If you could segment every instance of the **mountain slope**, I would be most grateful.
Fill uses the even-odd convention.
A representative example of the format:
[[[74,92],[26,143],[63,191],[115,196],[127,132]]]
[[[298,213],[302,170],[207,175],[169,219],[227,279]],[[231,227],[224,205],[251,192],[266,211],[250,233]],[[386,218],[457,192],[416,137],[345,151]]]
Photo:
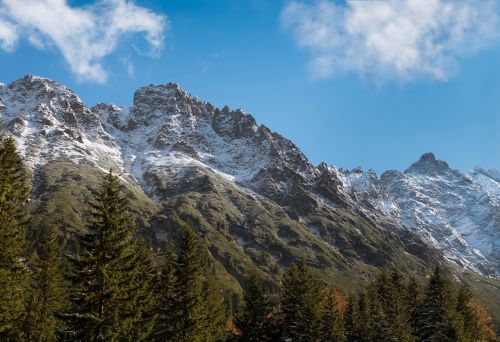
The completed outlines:
[[[427,156],[404,172],[390,171],[378,178],[372,171],[339,169],[325,164],[314,167],[292,142],[256,123],[252,117],[240,110],[219,109],[188,94],[175,84],[153,85],[138,89],[130,109],[101,103],[89,109],[71,90],[55,82],[32,75],[0,87],[0,116],[8,133],[13,135],[33,174],[32,208],[37,215],[37,224],[56,224],[70,242],[72,232],[84,228],[81,217],[86,215],[86,203],[95,191],[100,175],[111,167],[119,173],[131,199],[141,232],[154,246],[163,247],[176,228],[172,221],[172,211],[192,223],[205,240],[224,277],[235,289],[251,270],[267,273],[272,287],[284,266],[302,257],[321,270],[326,279],[333,277],[347,288],[371,276],[382,267],[394,267],[424,276],[434,264],[441,264],[485,293],[499,293],[495,280],[486,282],[480,275],[494,276],[498,269],[498,174],[491,170],[478,169],[470,174],[460,173]],[[64,212],[56,215],[60,207]]]

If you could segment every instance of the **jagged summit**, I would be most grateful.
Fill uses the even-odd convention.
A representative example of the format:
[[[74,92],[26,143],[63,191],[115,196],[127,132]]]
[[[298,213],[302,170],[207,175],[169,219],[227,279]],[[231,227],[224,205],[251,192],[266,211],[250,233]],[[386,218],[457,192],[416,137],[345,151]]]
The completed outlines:
[[[408,173],[418,173],[423,174],[436,175],[450,170],[449,165],[444,161],[438,160],[433,153],[429,152],[422,155],[419,160],[411,165],[408,169],[403,172]]]
[[[63,92],[74,93],[65,86],[57,82],[47,78],[31,75],[27,75],[23,77],[8,84],[8,88],[20,92],[56,92]]]

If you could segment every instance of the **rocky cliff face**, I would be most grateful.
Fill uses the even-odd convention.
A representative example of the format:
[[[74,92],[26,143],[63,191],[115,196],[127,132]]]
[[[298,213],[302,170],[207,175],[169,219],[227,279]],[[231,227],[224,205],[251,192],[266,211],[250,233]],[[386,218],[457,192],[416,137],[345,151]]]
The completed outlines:
[[[379,177],[372,171],[341,169],[324,164],[314,167],[292,142],[256,123],[253,117],[240,110],[219,109],[188,94],[175,84],[153,85],[139,89],[135,94],[133,105],[128,108],[105,104],[89,108],[71,91],[58,83],[42,78],[28,76],[9,85],[0,85],[0,116],[7,132],[14,136],[29,165],[35,172],[62,159],[97,170],[117,169],[125,182],[143,191],[161,209],[151,221],[159,223],[153,227],[153,239],[160,241],[166,237],[161,217],[166,215],[162,208],[174,208],[198,223],[213,242],[212,251],[237,278],[240,265],[258,265],[269,270],[299,257],[307,257],[320,266],[362,272],[379,267],[396,267],[424,269],[444,257],[460,266],[488,276],[499,276],[499,230],[500,176],[497,171],[481,169],[465,173],[454,170],[428,153],[404,172],[389,171]]]

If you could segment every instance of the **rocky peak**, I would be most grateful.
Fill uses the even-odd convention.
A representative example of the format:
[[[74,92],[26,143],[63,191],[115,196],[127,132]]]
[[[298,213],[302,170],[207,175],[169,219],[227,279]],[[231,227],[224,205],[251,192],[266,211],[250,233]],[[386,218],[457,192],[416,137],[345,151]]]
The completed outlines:
[[[448,164],[444,161],[438,160],[433,153],[424,153],[418,161],[412,164],[404,173],[415,173],[434,176],[438,175],[450,170]]]
[[[79,97],[66,87],[49,79],[28,75],[0,89],[0,99],[4,105],[0,107],[0,118],[5,124],[5,128],[18,142],[18,147],[24,154],[30,166],[41,165],[54,158],[71,156],[75,159],[95,162],[110,158],[104,154],[112,154],[117,155],[116,151],[109,153],[115,147],[110,136],[104,131],[100,118],[87,107]]]

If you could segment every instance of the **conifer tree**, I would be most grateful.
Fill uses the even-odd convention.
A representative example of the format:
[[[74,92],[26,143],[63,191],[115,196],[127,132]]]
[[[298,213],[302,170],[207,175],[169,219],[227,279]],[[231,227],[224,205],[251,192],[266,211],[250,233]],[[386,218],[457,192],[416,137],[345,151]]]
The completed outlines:
[[[203,286],[203,293],[205,300],[205,307],[204,334],[205,336],[204,341],[210,342],[211,341],[224,341],[226,338],[226,325],[227,319],[225,310],[223,290],[216,285],[214,277],[208,276],[204,279]]]
[[[374,317],[378,324],[377,338],[397,341],[408,342],[414,341],[415,337],[412,334],[411,322],[406,305],[406,288],[404,280],[402,276],[398,271],[393,271],[391,275],[386,271],[382,271],[375,282],[375,288],[376,294],[375,302],[380,305],[381,313]]]
[[[417,336],[417,325],[419,313],[420,312],[423,298],[423,294],[420,286],[415,277],[411,276],[408,281],[406,286],[405,297],[407,314],[409,319],[409,323],[411,327],[411,331],[413,336]]]
[[[98,196],[93,220],[88,228],[88,232],[81,237],[79,243],[82,252],[78,256],[71,258],[73,269],[70,278],[74,283],[74,290],[71,297],[72,309],[63,316],[68,324],[64,335],[67,340],[104,341],[113,341],[127,339],[132,339],[131,332],[135,335],[140,335],[134,328],[140,321],[143,316],[135,313],[143,311],[141,300],[143,294],[143,287],[138,282],[141,266],[137,257],[132,236],[134,229],[129,216],[126,212],[127,202],[122,196],[118,178],[110,171],[105,178]]]
[[[417,332],[421,342],[450,342],[465,341],[463,334],[463,323],[457,312],[457,297],[456,290],[450,280],[445,277],[440,267],[436,267],[428,282],[425,292],[425,296],[419,316],[417,325],[418,327]]]
[[[322,341],[341,342],[346,341],[346,335],[344,321],[344,314],[343,309],[345,298],[337,289],[331,288],[326,291],[324,302],[324,306],[322,320]]]
[[[271,312],[271,305],[267,296],[264,291],[262,279],[254,274],[250,276],[248,284],[245,289],[243,299],[243,309],[236,319],[237,328],[241,331],[240,340],[249,342],[266,341],[270,341],[268,322],[268,318]]]
[[[25,316],[25,297],[27,286],[27,275],[24,261],[26,229],[28,220],[26,206],[30,190],[28,180],[22,160],[16,149],[13,138],[6,139],[0,139],[0,339],[6,341],[19,339],[22,331],[21,326]]]
[[[465,336],[467,341],[482,342],[496,342],[497,338],[491,316],[489,314],[485,308],[474,298],[471,298],[467,304],[467,316]]]
[[[58,316],[67,306],[67,283],[64,278],[63,273],[63,263],[59,248],[57,241],[57,237],[53,231],[48,228],[43,231],[38,251],[33,261],[34,266],[31,275],[27,312],[24,328],[27,341],[37,340],[50,342],[57,340],[57,334],[62,325],[62,323]]]
[[[177,307],[178,314],[176,315],[177,327],[177,335],[175,339],[181,342],[193,341],[191,342],[203,341],[203,333],[205,314],[203,292],[202,273],[199,241],[195,233],[191,227],[186,226],[184,235],[181,240],[180,251],[178,259],[178,266],[176,274],[176,285]]]
[[[496,337],[492,325],[491,318],[487,312],[476,299],[474,299],[470,290],[467,286],[463,285],[458,289],[457,302],[457,309],[458,313],[461,317],[464,324],[464,331],[463,331],[465,340],[477,342],[480,341],[496,341]]]
[[[375,316],[372,310],[374,306],[371,301],[372,295],[366,291],[362,291],[359,295],[358,302],[358,332],[357,330],[358,341],[367,342],[375,341],[376,334],[374,316]]]
[[[319,279],[302,260],[286,269],[282,279],[282,295],[283,331],[285,338],[290,338],[294,341],[321,341],[321,318],[322,314],[321,309],[322,289],[322,285]]]
[[[144,341],[149,340],[156,320],[156,315],[154,311],[156,298],[155,294],[155,284],[154,280],[157,273],[156,266],[150,249],[143,239],[138,239],[134,244],[133,248],[135,252],[133,263],[133,267],[130,273],[130,287],[129,292],[130,298],[127,309],[130,314],[129,318],[131,322],[129,329],[125,331],[130,341]]]
[[[177,257],[174,244],[171,240],[167,247],[165,257],[160,268],[160,273],[157,278],[156,283],[156,288],[157,302],[155,308],[156,315],[155,326],[152,338],[156,341],[167,341],[172,340],[176,333],[176,322],[177,318],[175,314],[177,313],[176,309],[177,305],[176,287],[177,279],[176,273],[177,267]]]

